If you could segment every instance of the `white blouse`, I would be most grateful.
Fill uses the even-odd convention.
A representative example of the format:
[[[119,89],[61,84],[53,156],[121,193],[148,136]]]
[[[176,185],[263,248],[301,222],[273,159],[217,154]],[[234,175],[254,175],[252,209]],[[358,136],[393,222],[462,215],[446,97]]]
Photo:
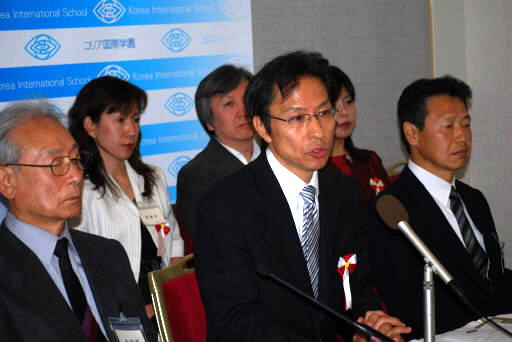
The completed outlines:
[[[94,190],[94,184],[85,179],[82,197],[82,212],[81,217],[71,220],[70,224],[74,228],[90,233],[117,240],[121,243],[127,252],[135,279],[138,282],[141,259],[141,247],[142,243],[141,232],[141,222],[138,208],[126,195],[121,189],[118,197],[114,195],[107,187],[103,198],[100,190]],[[158,239],[160,233],[163,239],[164,253],[162,257],[162,267],[168,266],[171,257],[181,257],[184,253],[184,242],[180,235],[179,228],[173,213],[164,174],[160,168],[152,166],[156,172],[155,186],[152,197],[149,202],[158,206],[166,220],[166,226],[170,228],[167,234],[162,231],[158,232],[154,225],[147,227],[156,246],[159,246]],[[144,180],[142,176],[137,174],[126,160],[125,164],[128,175],[137,203],[149,203],[141,196],[144,189]],[[118,184],[113,180],[114,184]]]

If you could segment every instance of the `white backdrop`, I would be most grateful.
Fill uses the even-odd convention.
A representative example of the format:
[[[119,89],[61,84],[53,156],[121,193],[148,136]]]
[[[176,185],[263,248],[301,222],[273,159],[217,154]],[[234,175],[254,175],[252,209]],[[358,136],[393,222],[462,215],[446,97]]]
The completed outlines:
[[[142,137],[141,151],[146,162],[161,167],[166,173],[171,200],[175,202],[177,170],[207,145],[209,138],[197,120],[193,99],[196,87],[202,78],[219,65],[229,63],[242,65],[252,71],[253,66],[250,0],[77,0],[73,1],[53,0],[48,1],[32,0],[17,1],[3,0],[0,4],[0,42],[2,49],[0,56],[0,109],[9,102],[27,99],[47,98],[62,114],[67,113],[78,91],[91,79],[107,74],[122,78],[146,90],[149,97],[149,105],[142,119]]]

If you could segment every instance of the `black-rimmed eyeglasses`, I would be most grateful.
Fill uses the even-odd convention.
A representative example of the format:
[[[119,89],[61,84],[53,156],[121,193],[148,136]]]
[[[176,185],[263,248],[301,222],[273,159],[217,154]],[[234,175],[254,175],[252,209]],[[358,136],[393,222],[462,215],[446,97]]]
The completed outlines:
[[[58,157],[52,160],[51,164],[42,165],[38,164],[9,163],[4,166],[15,166],[36,167],[49,168],[54,176],[64,176],[69,172],[71,164],[72,163],[80,170],[86,169],[89,165],[92,158],[92,153],[86,151],[80,152],[80,158],[71,158],[67,156]]]
[[[317,113],[311,114],[301,114],[295,115],[287,119],[285,119],[271,115],[268,117],[278,120],[282,121],[287,122],[290,127],[295,128],[303,127],[306,123],[311,121],[312,117],[316,117],[320,122],[330,122],[335,118],[338,111],[334,107],[329,109],[323,110]]]

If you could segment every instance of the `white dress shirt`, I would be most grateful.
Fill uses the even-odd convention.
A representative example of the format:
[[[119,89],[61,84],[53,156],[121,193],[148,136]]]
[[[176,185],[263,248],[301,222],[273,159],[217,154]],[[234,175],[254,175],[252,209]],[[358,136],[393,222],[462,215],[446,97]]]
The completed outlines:
[[[318,178],[318,171],[314,171],[309,183],[305,183],[302,179],[297,176],[281,164],[275,157],[268,147],[265,153],[271,169],[276,177],[285,196],[289,206],[299,238],[302,236],[303,224],[303,214],[304,200],[300,193],[307,185],[312,185],[316,190],[315,199],[316,207],[319,213],[319,204],[318,197],[319,193]]]
[[[138,283],[140,269],[142,241],[141,234],[141,222],[138,208],[126,195],[122,190],[118,191],[120,196],[115,196],[107,187],[104,197],[99,190],[94,190],[94,184],[85,179],[82,197],[82,216],[71,221],[72,226],[77,229],[108,238],[118,240],[126,250],[135,279]],[[177,223],[172,210],[167,184],[162,169],[153,166],[156,172],[155,186],[151,201],[160,208],[170,230],[164,239],[164,254],[162,258],[163,267],[169,264],[170,258],[183,256],[184,250],[184,242],[181,237]],[[144,189],[144,180],[142,176],[136,173],[126,160],[125,164],[137,204],[145,202],[142,193]],[[158,233],[154,226],[148,226],[148,230],[156,246],[158,246]]]
[[[451,183],[446,182],[443,178],[438,177],[419,166],[409,159],[408,166],[411,171],[425,187],[443,213],[455,233],[459,238],[462,244],[465,245],[461,231],[456,218],[450,207],[449,199],[449,195],[451,191],[451,186],[455,186],[455,178],[453,178]],[[478,230],[472,220],[463,201],[462,201],[465,214],[480,246],[485,250],[485,246],[482,235]],[[436,227],[432,227],[434,230]]]
[[[218,139],[216,140],[225,148],[245,165],[246,165],[250,162],[255,160],[259,155],[261,151],[260,147],[253,138],[253,150],[251,158],[248,162],[244,155],[240,152],[224,144]]]

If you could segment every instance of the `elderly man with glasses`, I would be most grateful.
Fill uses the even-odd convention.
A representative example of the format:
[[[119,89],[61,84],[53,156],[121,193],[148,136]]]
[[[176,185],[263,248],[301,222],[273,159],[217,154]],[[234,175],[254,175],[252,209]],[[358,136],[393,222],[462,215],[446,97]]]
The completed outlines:
[[[43,102],[22,102],[7,107],[0,112],[0,193],[8,200],[8,212],[0,232],[0,326],[0,341],[30,340],[35,341],[114,341],[123,328],[110,323],[123,317],[131,318],[148,341],[156,341],[157,337],[151,323],[146,317],[143,302],[132,274],[126,253],[119,242],[68,229],[66,220],[80,214],[83,177],[83,169],[88,164],[88,153],[80,153],[75,142],[48,105]]]
[[[379,300],[372,292],[368,277],[368,267],[365,229],[358,185],[335,169],[325,167],[332,147],[336,113],[327,93],[327,61],[317,53],[295,52],[275,58],[265,65],[251,80],[245,94],[245,104],[256,131],[267,144],[267,149],[254,161],[212,188],[201,201],[198,218],[198,232],[195,243],[197,277],[207,316],[208,330],[208,341],[335,341],[336,333],[351,338],[354,333],[349,326],[340,324],[292,292],[264,276],[261,271],[266,268],[312,297],[335,308],[397,340],[401,340],[400,334],[411,331],[401,321],[380,311]]]

